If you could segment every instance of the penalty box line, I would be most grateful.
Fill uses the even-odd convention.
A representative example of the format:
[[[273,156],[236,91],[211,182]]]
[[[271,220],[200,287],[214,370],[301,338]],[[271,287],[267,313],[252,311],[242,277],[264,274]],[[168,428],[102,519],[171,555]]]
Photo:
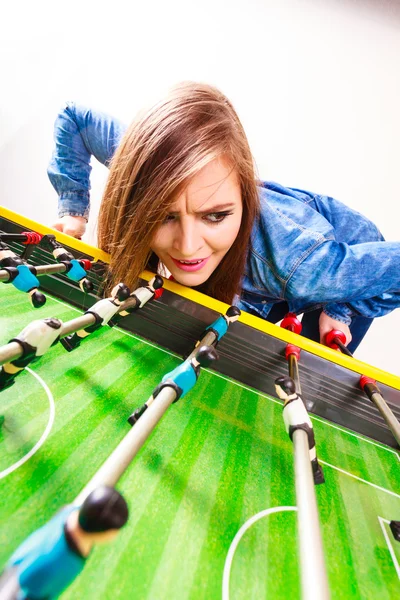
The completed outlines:
[[[390,525],[390,521],[378,515],[378,519],[387,545],[392,559],[399,579],[400,579],[400,566],[395,553],[391,542],[385,527],[384,523]]]

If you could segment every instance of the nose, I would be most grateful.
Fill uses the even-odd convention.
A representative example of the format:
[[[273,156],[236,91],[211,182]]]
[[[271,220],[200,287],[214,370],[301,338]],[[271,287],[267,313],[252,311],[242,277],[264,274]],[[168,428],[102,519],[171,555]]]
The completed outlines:
[[[204,242],[198,225],[192,215],[186,215],[181,218],[175,231],[173,246],[175,250],[179,251],[180,258],[202,258],[197,254],[204,246]]]

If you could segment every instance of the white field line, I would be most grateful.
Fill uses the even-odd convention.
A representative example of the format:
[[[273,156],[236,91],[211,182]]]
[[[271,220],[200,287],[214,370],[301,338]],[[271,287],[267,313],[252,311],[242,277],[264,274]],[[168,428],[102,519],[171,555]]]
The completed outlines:
[[[6,469],[0,472],[0,479],[5,477],[17,469],[30,459],[40,448],[46,440],[53,426],[55,415],[55,406],[54,399],[50,390],[42,378],[29,368],[27,367],[24,369],[27,371],[37,379],[44,389],[47,395],[49,402],[49,418],[45,429],[39,440],[27,454],[15,463]]]
[[[318,459],[319,462],[342,473],[359,481],[377,489],[395,497],[400,498],[400,495],[387,489],[370,482],[351,473],[347,471],[333,465],[323,460]]]
[[[399,453],[395,450],[386,446],[385,446],[342,428],[340,426],[334,425],[329,422],[314,416],[315,415],[309,414],[311,420],[320,422],[325,425],[331,427],[349,435],[355,437],[360,440],[378,447],[389,452],[393,453],[397,458],[400,462],[400,457]],[[244,389],[262,397],[283,407],[283,402],[251,388],[245,385],[235,381],[219,373],[210,370],[206,368],[205,371],[212,373],[216,376],[234,384]]]
[[[264,510],[254,515],[245,522],[236,534],[229,548],[225,562],[223,572],[222,595],[222,600],[229,600],[229,584],[231,567],[236,549],[243,536],[252,525],[259,520],[274,513],[288,511],[297,511],[297,507],[289,506],[278,506],[280,507],[275,507]]]
[[[378,516],[378,519],[386,542],[393,561],[399,580],[400,578],[400,566],[396,556],[384,523],[391,524],[388,520]]]

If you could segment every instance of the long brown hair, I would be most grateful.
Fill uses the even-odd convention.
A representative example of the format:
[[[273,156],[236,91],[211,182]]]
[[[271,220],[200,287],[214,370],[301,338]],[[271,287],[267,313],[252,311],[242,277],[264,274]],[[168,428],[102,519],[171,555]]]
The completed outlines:
[[[201,83],[185,82],[174,87],[167,97],[139,116],[128,129],[111,162],[110,173],[103,197],[99,217],[98,239],[100,248],[110,253],[112,278],[110,286],[122,281],[132,289],[151,257],[151,242],[156,231],[167,215],[171,205],[188,184],[190,179],[215,158],[224,157],[236,172],[240,183],[243,205],[243,216],[238,236],[230,249],[207,281],[197,289],[215,298],[230,303],[240,288],[252,226],[258,212],[259,201],[253,160],[243,128],[233,107],[227,98],[215,87]]]

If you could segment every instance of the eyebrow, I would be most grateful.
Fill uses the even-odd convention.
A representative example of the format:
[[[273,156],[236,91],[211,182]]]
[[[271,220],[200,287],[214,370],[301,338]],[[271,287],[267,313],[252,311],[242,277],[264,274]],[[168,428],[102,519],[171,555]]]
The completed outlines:
[[[203,215],[215,213],[220,212],[231,209],[235,207],[235,203],[226,203],[224,204],[220,204],[203,211],[198,211],[194,213],[198,215]],[[179,212],[173,211],[168,213],[168,214],[172,216],[176,216],[179,215]]]

